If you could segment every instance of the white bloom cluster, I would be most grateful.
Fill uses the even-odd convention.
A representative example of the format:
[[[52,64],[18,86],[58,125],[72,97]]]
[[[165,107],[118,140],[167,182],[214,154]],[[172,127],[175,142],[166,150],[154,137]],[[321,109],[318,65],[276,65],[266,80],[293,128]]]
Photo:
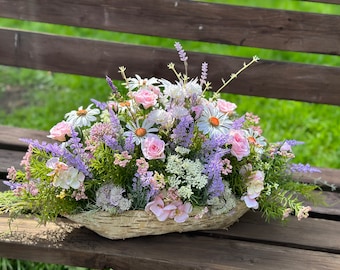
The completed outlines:
[[[170,155],[167,161],[166,170],[169,174],[168,181],[171,187],[178,189],[178,193],[180,197],[189,199],[193,193],[192,189],[194,188],[201,189],[208,184],[208,177],[204,174],[202,172],[204,168],[201,162],[197,158],[195,161],[187,159],[184,159],[178,155]]]

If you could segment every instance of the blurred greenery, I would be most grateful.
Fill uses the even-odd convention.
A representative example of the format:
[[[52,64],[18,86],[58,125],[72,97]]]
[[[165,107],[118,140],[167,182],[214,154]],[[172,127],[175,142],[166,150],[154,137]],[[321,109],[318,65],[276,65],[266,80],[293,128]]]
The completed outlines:
[[[87,106],[92,98],[105,101],[111,90],[106,83],[105,78],[93,78],[20,68],[0,66],[0,120],[0,124],[37,129],[49,130],[53,125],[62,120],[65,113],[82,105]],[[336,106],[251,97],[228,94],[223,97],[238,105],[238,112],[242,114],[249,111],[261,116],[264,135],[271,141],[281,141],[285,139],[294,139],[305,142],[305,145],[295,147],[296,158],[294,162],[309,163],[315,166],[323,167],[340,168],[340,109]],[[0,26],[42,32],[120,42],[173,48],[175,40],[169,39],[130,34],[114,33],[107,31],[53,25],[44,23],[31,22],[0,18]],[[212,52],[217,54],[247,57],[251,58],[255,54],[263,59],[278,60],[334,66],[340,66],[340,57],[305,53],[295,53],[236,46],[179,40],[182,44],[186,51]],[[241,0],[209,0],[208,2],[282,9],[340,15],[340,5],[334,5],[315,3],[304,1]],[[71,267],[45,264],[36,264],[22,261],[2,259],[0,262],[2,269],[84,269]],[[13,97],[22,101],[11,104],[1,102],[9,95],[18,95]],[[115,82],[118,87],[121,82]]]

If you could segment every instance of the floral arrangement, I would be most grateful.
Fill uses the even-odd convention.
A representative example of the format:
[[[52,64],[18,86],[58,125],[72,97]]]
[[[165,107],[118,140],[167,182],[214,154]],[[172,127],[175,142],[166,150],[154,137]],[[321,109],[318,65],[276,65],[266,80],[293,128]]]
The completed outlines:
[[[258,117],[250,112],[240,116],[236,111],[237,105],[220,98],[220,91],[248,67],[259,60],[256,56],[227,80],[222,80],[222,86],[215,92],[210,91],[212,85],[207,81],[208,63],[203,63],[200,78],[190,78],[187,73],[188,58],[180,43],[174,43],[181,61],[184,65],[184,72],[179,72],[172,62],[168,66],[178,78],[175,84],[165,79],[133,77],[127,77],[125,66],[118,69],[124,81],[125,90],[118,91],[110,78],[106,78],[112,92],[108,100],[104,102],[93,100],[87,108],[81,107],[66,114],[65,119],[51,128],[49,137],[56,143],[40,142],[36,140],[24,139],[30,146],[21,163],[23,169],[8,168],[8,184],[12,189],[0,195],[0,212],[9,212],[12,217],[24,213],[36,214],[42,222],[53,221],[57,216],[95,210],[106,211],[115,215],[131,210],[141,210],[155,216],[160,222],[171,219],[178,223],[184,223],[195,208],[201,209],[195,218],[213,214],[221,215],[233,209],[237,201],[243,201],[248,208],[261,210],[266,219],[284,219],[292,213],[300,219],[308,216],[309,206],[304,206],[301,199],[310,199],[316,186],[300,183],[292,178],[296,171],[315,169],[305,165],[292,163],[294,156],[292,147],[301,143],[294,140],[271,143],[263,136]]]

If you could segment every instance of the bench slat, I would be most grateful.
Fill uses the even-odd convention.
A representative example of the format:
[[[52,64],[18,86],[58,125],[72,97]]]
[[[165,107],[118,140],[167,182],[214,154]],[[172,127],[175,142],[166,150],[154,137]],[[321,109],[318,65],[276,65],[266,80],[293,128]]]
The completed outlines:
[[[0,29],[0,35],[3,40],[0,44],[0,58],[3,64],[46,70],[54,72],[62,72],[92,76],[103,77],[108,74],[114,79],[122,79],[117,71],[119,66],[127,66],[127,75],[132,76],[136,74],[147,77],[151,75],[175,80],[173,73],[166,67],[170,61],[175,61],[178,57],[175,50],[100,41],[33,33],[29,32],[4,29]],[[263,60],[256,64],[256,68],[251,68],[241,75],[242,79],[235,80],[223,91],[253,96],[261,96],[273,98],[291,99],[310,102],[340,105],[340,93],[338,89],[338,82],[340,75],[340,68],[288,63]],[[221,78],[228,78],[231,73],[237,71],[248,59],[190,52],[189,76],[198,76],[201,68],[201,64],[205,61],[209,63],[209,73],[208,78],[216,90],[221,84]],[[127,63],[124,55],[132,56]],[[183,67],[181,63],[176,62],[179,68]]]
[[[236,239],[242,239],[258,241],[269,242],[277,244],[297,247],[303,249],[324,250],[335,253],[340,254],[340,240],[330,237],[330,235],[340,235],[340,221],[327,220],[314,218],[310,218],[299,221],[294,217],[290,217],[287,224],[283,224],[279,221],[273,221],[268,223],[261,217],[261,213],[249,211],[240,220],[240,222],[236,223],[227,230],[207,231],[203,233],[216,237],[222,237]],[[302,226],[306,233],[301,233]]]
[[[84,266],[99,269],[110,268],[121,269],[248,269],[253,267],[261,269],[277,269],[283,265],[289,265],[293,269],[331,269],[335,265],[340,265],[340,258],[338,245],[334,247],[333,253],[300,249],[299,246],[290,246],[281,234],[283,228],[273,227],[271,235],[278,237],[284,244],[272,242],[266,244],[260,241],[256,243],[256,234],[251,236],[254,239],[247,240],[247,235],[257,231],[260,235],[268,232],[257,230],[256,224],[250,224],[256,230],[249,230],[249,224],[245,222],[246,229],[241,231],[243,237],[242,241],[226,239],[220,235],[213,237],[207,237],[193,233],[143,237],[125,240],[110,240],[100,237],[84,228],[73,228],[68,224],[60,224],[61,227],[37,228],[34,220],[17,220],[18,224],[13,226],[14,231],[9,239],[4,232],[0,238],[0,255],[12,257],[15,249],[15,257],[28,260],[37,260],[36,254],[40,254],[39,261],[71,265]],[[315,222],[316,227],[311,226],[308,235],[315,239],[318,233],[318,222]],[[5,217],[0,217],[1,232],[6,231],[7,221]],[[307,240],[296,232],[296,243],[299,239]],[[238,225],[234,223],[234,227],[242,225],[243,217]],[[293,234],[296,228],[290,228]],[[277,243],[280,247],[273,248]],[[22,232],[24,227],[26,232]]]
[[[340,55],[339,28],[334,27],[340,24],[340,16],[326,15],[270,9],[253,8],[189,1],[181,1],[165,0],[161,1],[151,0],[146,1],[130,0],[127,6],[125,0],[100,1],[93,5],[93,1],[89,0],[70,1],[66,0],[52,1],[35,1],[19,0],[15,1],[9,0],[0,0],[0,16],[28,20],[110,30],[115,31],[165,37],[203,41],[227,44],[284,50]]]

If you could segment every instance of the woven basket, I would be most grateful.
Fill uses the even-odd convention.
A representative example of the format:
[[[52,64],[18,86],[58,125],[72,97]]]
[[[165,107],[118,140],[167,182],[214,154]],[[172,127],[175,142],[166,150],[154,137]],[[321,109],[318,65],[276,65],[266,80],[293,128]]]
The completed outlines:
[[[195,218],[196,213],[194,210],[190,217],[183,223],[177,223],[173,220],[167,220],[162,222],[158,221],[154,215],[149,214],[142,210],[128,211],[116,216],[112,216],[110,213],[102,211],[94,211],[84,212],[79,214],[65,216],[69,219],[89,229],[106,238],[113,239],[123,239],[149,235],[159,235],[174,232],[182,232],[203,230],[226,229],[239,219],[243,215],[249,210],[243,202],[239,201],[234,209],[226,214],[218,215],[205,215],[201,218]]]

